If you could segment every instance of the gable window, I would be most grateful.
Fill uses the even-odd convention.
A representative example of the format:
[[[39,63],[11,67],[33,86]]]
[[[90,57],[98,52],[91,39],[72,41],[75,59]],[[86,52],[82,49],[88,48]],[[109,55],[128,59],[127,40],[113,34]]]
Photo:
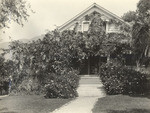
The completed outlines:
[[[119,33],[120,30],[118,25],[114,24],[110,23],[112,24],[108,23],[107,22],[106,28],[106,32],[109,33]]]
[[[90,30],[89,29],[90,21],[83,21],[82,24],[82,32]]]

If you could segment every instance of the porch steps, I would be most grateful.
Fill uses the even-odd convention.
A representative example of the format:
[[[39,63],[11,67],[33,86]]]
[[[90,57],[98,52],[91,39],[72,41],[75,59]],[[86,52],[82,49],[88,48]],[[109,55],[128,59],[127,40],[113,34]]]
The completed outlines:
[[[89,75],[84,75],[83,77],[82,75],[79,83],[80,85],[84,84],[88,84],[86,85],[90,84],[94,85],[95,84],[100,84],[101,82],[98,76],[94,75],[91,75],[87,76]]]

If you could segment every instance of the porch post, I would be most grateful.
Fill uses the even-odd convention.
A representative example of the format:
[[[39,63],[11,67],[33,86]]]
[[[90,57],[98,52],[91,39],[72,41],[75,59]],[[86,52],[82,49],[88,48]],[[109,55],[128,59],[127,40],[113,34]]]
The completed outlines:
[[[110,61],[110,54],[108,54],[107,57],[107,63],[111,62]]]
[[[90,75],[90,56],[88,59],[88,75]]]

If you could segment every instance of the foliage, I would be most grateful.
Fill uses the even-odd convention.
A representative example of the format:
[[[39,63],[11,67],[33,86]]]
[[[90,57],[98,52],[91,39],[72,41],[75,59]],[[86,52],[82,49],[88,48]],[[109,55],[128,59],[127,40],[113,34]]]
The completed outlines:
[[[125,13],[122,17],[123,20],[127,22],[132,22],[137,20],[137,13],[133,11],[128,11],[130,12]]]
[[[99,13],[94,12],[90,15],[86,16],[86,19],[89,19],[91,22],[88,32],[76,32],[73,30],[71,31],[67,30],[60,33],[56,30],[48,32],[41,41],[40,39],[29,43],[23,43],[19,41],[13,41],[10,45],[10,53],[11,51],[13,61],[15,65],[13,75],[13,84],[12,88],[13,92],[16,92],[28,94],[30,92],[36,93],[39,91],[43,91],[46,93],[46,97],[51,97],[66,98],[73,97],[77,96],[76,87],[77,89],[79,78],[78,74],[79,72],[80,65],[84,59],[90,56],[97,56],[105,53],[109,54],[111,49],[113,51],[116,49],[112,49],[113,48],[117,47],[118,43],[122,43],[120,42],[127,37],[120,34],[119,35],[115,34],[110,34],[106,35],[104,26],[103,26],[105,22],[102,19]],[[112,46],[107,46],[108,43]]]
[[[123,16],[123,19],[128,22],[128,21],[132,21],[133,26],[132,27],[132,33],[131,31],[132,37],[132,41],[133,41],[132,45],[135,59],[137,67],[138,70],[140,66],[141,66],[143,61],[148,57],[148,53],[150,49],[150,1],[148,0],[139,0],[138,5],[137,3],[137,8],[136,12],[131,11],[127,13]]]
[[[13,62],[9,60],[5,61],[5,58],[4,57],[0,55],[0,92],[3,94],[7,94],[8,93],[8,89],[9,77],[13,71]]]
[[[87,43],[92,43],[93,46],[95,46],[96,50],[97,50],[95,54],[91,54],[94,56],[104,54],[108,55],[112,53],[116,48],[119,45],[126,43],[130,45],[131,41],[131,37],[130,32],[131,34],[131,30],[130,26],[115,19],[110,19],[108,23],[111,24],[117,25],[120,29],[120,33],[107,33],[106,35],[106,31],[104,25],[105,27],[106,21],[101,17],[104,15],[102,15],[97,12],[93,12],[92,14],[88,15],[85,16],[85,19],[89,21],[90,20],[91,22],[90,27],[87,34],[92,37],[93,42],[94,40],[93,44],[91,40]],[[92,50],[90,51],[92,51],[91,53],[94,51]]]
[[[0,73],[1,81],[4,77],[5,78],[4,72],[5,74],[4,63],[5,59],[1,56],[0,57],[0,69],[1,69]]]
[[[53,78],[54,79],[48,79],[51,81],[47,81],[47,83],[45,85],[46,90],[46,94],[45,97],[50,98],[72,98],[78,96],[77,92],[76,91],[76,90],[78,86],[79,77],[78,73],[73,71],[74,70],[70,70],[68,73],[68,70],[66,74],[66,72],[62,75],[57,75],[59,76],[54,75]]]
[[[148,0],[140,0],[137,5],[137,11],[139,15],[139,20],[142,22],[140,23],[148,24],[150,27],[150,1]]]
[[[149,7],[150,1],[148,0],[140,0],[137,6],[138,19],[135,23],[133,27],[132,36],[133,40],[133,44],[135,57],[137,63],[137,67],[141,66],[142,63],[144,59],[148,57],[148,55],[150,47],[150,34],[149,36],[150,32],[150,5]]]
[[[101,67],[100,77],[104,86],[105,89],[107,93],[111,95],[118,94],[124,94],[131,95],[138,94],[142,94],[146,92],[146,86],[147,80],[146,75],[129,68],[121,66],[121,65],[119,66],[118,64],[116,65],[109,63],[111,64],[106,64]]]
[[[2,56],[0,56],[0,78],[1,82],[4,81],[8,81],[8,78],[13,71],[13,62],[10,60],[5,61],[4,57]]]
[[[10,22],[12,20],[18,23],[19,24],[23,25],[23,20],[27,20],[27,18],[29,15],[28,16],[28,11],[27,11],[30,6],[25,2],[27,1],[21,0],[2,0],[0,3],[0,29],[5,28],[3,27],[7,27],[8,22]]]
[[[61,93],[61,95],[47,95],[47,97],[59,97],[63,98],[69,96],[67,97],[72,97],[77,96],[76,93],[77,93],[75,89],[77,88],[79,79],[72,63],[72,59],[74,56],[74,52],[73,54],[70,47],[70,43],[67,43],[72,40],[66,36],[67,37],[60,38],[60,34],[58,32],[54,31],[53,32],[47,33],[44,38],[43,40],[34,41],[30,43],[23,43],[19,41],[15,41],[11,43],[10,48],[13,55],[12,57],[14,62],[15,62],[16,66],[15,72],[13,74],[13,85],[12,89],[15,90],[12,92],[29,94],[32,93],[40,93],[40,91],[49,92],[51,88],[53,88],[57,87],[58,92],[59,91],[66,88],[70,88],[68,89],[64,92]],[[54,83],[51,87],[51,81],[52,80],[55,79],[55,85]],[[43,87],[47,84],[50,84],[46,86],[48,87]],[[63,79],[68,81],[64,82]],[[69,85],[71,84],[75,86],[73,86]],[[60,40],[64,40],[63,42]],[[46,94],[50,94],[52,93],[48,93]],[[65,95],[65,93],[67,94],[69,95]],[[67,82],[69,83],[64,83]]]
[[[147,24],[146,25],[142,25],[138,23],[136,23],[133,27],[133,31],[132,35],[133,41],[133,47],[134,51],[135,59],[137,62],[137,63],[141,64],[142,61],[143,63],[143,61],[148,55],[150,44],[149,28]]]
[[[126,65],[126,59],[125,55],[131,55],[132,53],[132,48],[130,44],[126,43],[121,43],[123,44],[117,44],[114,49],[115,50],[111,50],[110,53],[110,58],[117,61],[118,62],[122,65]]]
[[[8,90],[7,91],[8,87],[6,83],[8,83],[8,80],[6,79],[7,77],[6,70],[4,66],[5,64],[5,60],[1,55],[0,58],[0,95],[1,95],[7,92]]]
[[[74,71],[79,69],[79,65],[82,61],[82,59],[87,57],[91,55],[94,55],[99,54],[100,47],[100,43],[101,44],[105,34],[100,31],[96,31],[91,28],[92,29],[88,32],[83,33],[79,32],[71,31],[65,31],[61,33],[57,31],[48,32],[42,40],[34,41],[28,44],[29,43],[23,43],[19,41],[15,41],[11,43],[10,48],[12,55],[13,60],[16,64],[15,69],[16,67],[13,77],[14,90],[19,91],[20,93],[20,89],[18,89],[24,80],[28,80],[33,78],[37,78],[40,85],[44,87],[47,84],[51,84],[46,87],[46,89],[50,92],[51,92],[51,88],[58,88],[56,92],[61,90],[63,89],[68,91],[64,91],[59,93],[61,94],[56,95],[52,94],[53,95],[46,95],[49,97],[58,97],[62,96],[63,98],[67,96],[72,97],[76,96],[76,90],[75,90],[78,85],[78,80],[77,71]],[[52,82],[46,83],[45,81],[50,78],[55,78],[55,84],[51,86]],[[74,84],[74,86],[73,87],[69,84]],[[61,93],[69,93],[67,94],[69,95],[63,94]],[[62,81],[63,79],[68,81]],[[26,91],[28,92],[28,87]],[[52,93],[47,93],[47,94],[51,94]],[[23,89],[25,89],[24,86]],[[69,73],[71,74],[66,74]],[[69,76],[71,75],[72,77]],[[64,83],[67,82],[69,83]]]

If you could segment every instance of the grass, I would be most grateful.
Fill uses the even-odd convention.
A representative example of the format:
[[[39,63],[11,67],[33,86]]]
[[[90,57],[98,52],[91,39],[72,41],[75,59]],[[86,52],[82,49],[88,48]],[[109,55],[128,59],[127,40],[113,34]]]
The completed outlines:
[[[103,98],[99,98],[93,109],[92,108],[93,113],[150,113],[150,99],[143,97],[133,97],[122,95],[116,95],[112,96],[107,96]]]
[[[65,104],[72,100],[73,99],[46,99],[42,96],[10,96],[8,97],[0,98],[0,113],[46,113],[51,112],[58,108],[59,108]]]

